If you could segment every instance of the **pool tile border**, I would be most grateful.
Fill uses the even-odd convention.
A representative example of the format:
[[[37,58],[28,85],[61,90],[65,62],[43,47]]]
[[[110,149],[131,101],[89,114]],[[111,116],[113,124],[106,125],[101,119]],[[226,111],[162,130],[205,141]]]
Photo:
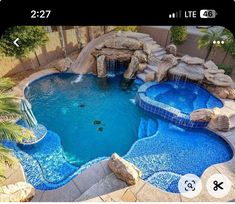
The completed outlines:
[[[211,130],[221,137],[230,145],[233,151],[233,158],[229,161],[222,163],[213,165],[207,168],[202,175],[201,178],[203,185],[203,190],[198,196],[194,198],[189,200],[178,193],[172,193],[164,191],[142,180],[141,181],[142,187],[136,187],[140,184],[128,187],[132,193],[132,195],[136,198],[135,201],[156,201],[154,202],[161,201],[212,201],[235,201],[235,134],[235,129],[229,130],[231,131],[225,133]],[[36,196],[31,200],[34,202],[45,201],[57,201],[58,198],[65,196],[70,191],[70,199],[64,201],[72,201],[77,196],[79,197],[100,180],[111,173],[107,164],[107,160],[103,160],[92,165],[87,169],[78,175],[68,183],[58,189],[45,191],[36,190]],[[226,175],[229,177],[232,183],[232,187],[229,193],[226,197],[220,199],[216,199],[209,195],[205,187],[206,182],[209,177],[214,173],[218,173]],[[24,97],[24,91],[27,86],[32,82],[42,77],[53,74],[61,73],[55,69],[46,69],[35,73],[26,78],[20,82],[17,86],[13,88],[13,92],[19,97]],[[88,201],[104,202],[107,201],[116,201],[111,197],[116,193],[117,197],[117,190],[106,195],[98,195]],[[85,178],[82,183],[79,183],[79,178],[83,177],[89,179],[93,180],[93,182],[86,182]],[[122,194],[120,193],[120,201],[126,201],[122,199],[129,197],[124,195],[127,190]],[[85,191],[84,192],[75,184],[86,185]],[[96,174],[90,174],[91,172],[95,172],[99,171],[104,173]],[[139,89],[138,92],[140,95],[145,90]],[[150,85],[156,82],[150,82],[146,84]],[[168,110],[175,111],[172,109],[166,109]]]
[[[203,128],[207,126],[209,122],[198,122],[190,120],[190,116],[181,112],[179,109],[175,108],[163,103],[154,100],[147,96],[146,97],[146,92],[149,88],[158,84],[157,82],[147,82],[145,83],[139,87],[138,92],[137,90],[136,102],[141,108],[148,112],[152,113],[170,121],[175,124],[181,126],[193,128]]]

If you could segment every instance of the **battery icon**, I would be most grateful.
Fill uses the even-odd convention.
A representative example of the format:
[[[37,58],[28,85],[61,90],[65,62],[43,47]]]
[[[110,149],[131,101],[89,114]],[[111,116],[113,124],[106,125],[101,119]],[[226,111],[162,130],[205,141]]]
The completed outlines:
[[[200,18],[215,18],[217,14],[218,13],[214,10],[210,9],[211,10],[205,9],[201,10],[200,11]]]

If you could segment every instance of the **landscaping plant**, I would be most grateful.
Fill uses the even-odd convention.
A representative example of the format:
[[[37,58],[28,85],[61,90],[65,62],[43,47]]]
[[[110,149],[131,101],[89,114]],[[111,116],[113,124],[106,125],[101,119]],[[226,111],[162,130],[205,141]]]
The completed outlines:
[[[183,43],[183,42],[187,40],[188,33],[187,32],[187,26],[173,26],[170,28],[171,38],[171,42],[175,44],[175,45],[179,45]]]
[[[26,139],[28,139],[34,137],[33,133],[30,131],[18,125],[14,122],[14,119],[19,118],[21,115],[17,101],[17,98],[10,94],[9,89],[15,84],[8,78],[0,78],[0,142],[2,142],[6,140],[21,142]],[[10,167],[16,160],[16,158],[14,157],[9,149],[7,149],[0,143],[0,179],[5,177],[4,176],[4,169],[5,165]]]

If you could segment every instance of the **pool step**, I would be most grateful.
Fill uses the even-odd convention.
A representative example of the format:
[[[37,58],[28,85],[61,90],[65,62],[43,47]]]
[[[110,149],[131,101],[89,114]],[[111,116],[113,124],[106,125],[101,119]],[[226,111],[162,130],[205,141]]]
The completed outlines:
[[[156,134],[158,129],[157,130],[158,126],[157,124],[154,120],[150,119],[147,120],[143,118],[141,118],[139,127],[138,132],[138,139],[142,139],[143,138],[152,136]]]
[[[159,71],[158,70],[158,67],[156,66],[150,65],[148,64],[146,69],[144,70],[151,70],[155,72]]]
[[[143,81],[145,81],[146,73],[141,73],[137,74],[137,77]]]
[[[160,48],[156,51],[151,53],[153,54],[151,55],[154,55],[156,57],[162,58],[164,54],[165,56],[166,52],[164,48]]]

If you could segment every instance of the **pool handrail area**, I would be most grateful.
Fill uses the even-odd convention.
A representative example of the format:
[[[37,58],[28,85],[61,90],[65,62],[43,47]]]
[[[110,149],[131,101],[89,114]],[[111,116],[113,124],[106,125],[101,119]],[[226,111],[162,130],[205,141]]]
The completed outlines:
[[[140,86],[137,92],[136,99],[136,104],[137,104],[143,109],[148,112],[152,113],[170,121],[175,124],[181,126],[192,128],[203,128],[207,126],[209,122],[194,121],[190,120],[190,116],[184,113],[180,110],[171,106],[152,99],[146,95],[146,92],[149,88],[159,83],[156,82],[147,82]]]

